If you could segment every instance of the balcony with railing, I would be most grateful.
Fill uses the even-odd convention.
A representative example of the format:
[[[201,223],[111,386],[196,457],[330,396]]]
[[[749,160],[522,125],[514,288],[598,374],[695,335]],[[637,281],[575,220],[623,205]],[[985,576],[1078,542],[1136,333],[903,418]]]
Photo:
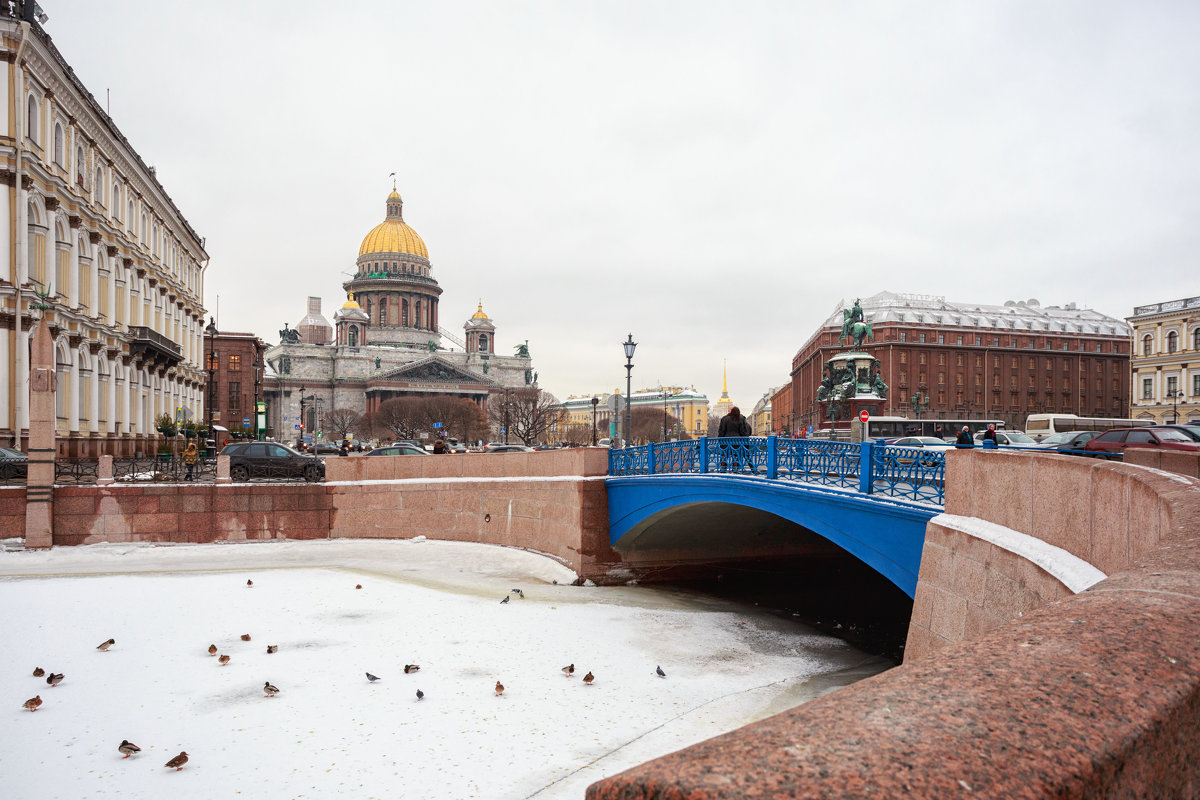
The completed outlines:
[[[173,366],[182,360],[182,346],[163,335],[145,326],[129,326],[130,350],[132,355],[140,355],[153,361],[168,366]]]

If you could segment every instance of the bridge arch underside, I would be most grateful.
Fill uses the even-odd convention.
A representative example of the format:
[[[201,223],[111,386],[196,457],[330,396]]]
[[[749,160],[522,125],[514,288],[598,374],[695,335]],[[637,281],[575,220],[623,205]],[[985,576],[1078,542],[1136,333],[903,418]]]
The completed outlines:
[[[654,564],[801,556],[827,556],[843,551],[860,560],[912,597],[915,591],[926,524],[936,513],[935,509],[834,490],[759,479],[704,475],[700,476],[645,476],[607,479],[611,545],[628,566],[650,567]]]

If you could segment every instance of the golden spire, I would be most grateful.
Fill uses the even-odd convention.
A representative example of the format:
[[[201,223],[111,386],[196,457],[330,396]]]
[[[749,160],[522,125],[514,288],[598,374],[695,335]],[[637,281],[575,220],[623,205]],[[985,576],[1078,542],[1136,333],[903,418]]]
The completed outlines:
[[[728,394],[727,389],[727,360],[723,358],[723,396]]]

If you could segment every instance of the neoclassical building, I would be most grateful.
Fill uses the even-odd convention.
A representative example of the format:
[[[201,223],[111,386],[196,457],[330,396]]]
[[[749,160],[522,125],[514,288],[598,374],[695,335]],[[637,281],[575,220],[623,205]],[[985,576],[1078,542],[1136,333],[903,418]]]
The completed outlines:
[[[1140,419],[1149,419],[1159,423],[1200,423],[1200,296],[1137,306],[1127,321],[1132,328],[1133,352],[1131,361],[1133,394],[1130,415]]]
[[[332,325],[322,314],[320,298],[308,297],[307,312],[296,328],[283,328],[280,343],[267,351],[268,372],[264,384],[269,429],[280,440],[294,440],[300,433],[302,396],[304,432],[320,431],[322,414],[334,409],[348,409],[360,413],[374,412],[385,401],[394,397],[448,395],[470,399],[486,411],[490,399],[508,389],[537,386],[527,343],[512,345],[513,355],[498,355],[495,322],[484,312],[482,302],[463,326],[462,339],[440,326],[439,305],[442,289],[434,277],[426,243],[403,218],[403,200],[394,188],[385,201],[385,219],[366,234],[359,249],[354,277],[342,284],[348,299],[334,314]]]
[[[58,454],[62,455],[128,454],[153,449],[154,420],[160,414],[201,416],[203,407],[202,330],[204,326],[203,281],[208,258],[203,243],[147,165],[77,77],[36,18],[34,2],[16,2],[0,13],[0,55],[6,65],[0,100],[8,115],[0,147],[0,418],[0,442],[25,448],[28,424],[29,331],[36,318],[46,314],[56,341]]]

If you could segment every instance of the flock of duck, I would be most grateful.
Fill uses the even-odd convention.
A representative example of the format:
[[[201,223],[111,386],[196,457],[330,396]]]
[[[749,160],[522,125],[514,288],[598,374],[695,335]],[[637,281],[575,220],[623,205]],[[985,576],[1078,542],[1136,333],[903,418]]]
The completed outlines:
[[[45,677],[47,685],[52,688],[58,686],[65,678],[65,674],[51,672],[47,675],[44,669],[39,666],[33,670],[33,677]],[[117,749],[125,759],[141,752],[141,748],[135,744],[123,739]],[[163,766],[180,771],[190,758],[186,751],[182,751]],[[219,665],[224,666],[231,662],[231,655],[221,654],[216,644],[210,644],[207,650],[209,657],[218,656]],[[33,713],[44,703],[39,694],[24,702],[23,708]],[[280,689],[267,680],[263,685],[264,697],[272,698],[280,694]],[[524,599],[524,593],[520,588],[515,588],[500,601],[504,605],[514,596]],[[113,637],[96,646],[97,651],[107,653],[116,642]],[[560,668],[565,678],[574,678],[575,667],[573,663]],[[403,668],[404,674],[414,674],[420,670],[420,665],[407,663]],[[581,678],[584,685],[593,685],[595,677],[590,670]],[[501,697],[506,689],[498,679],[494,688],[494,696]],[[365,672],[368,682],[373,683],[382,679],[370,672]],[[265,651],[270,655],[278,652],[278,645],[268,645]],[[415,692],[417,701],[421,701],[426,694],[419,688]],[[657,665],[655,675],[665,679],[666,673]],[[241,634],[240,639],[248,643],[252,638],[250,634]],[[253,588],[253,581],[247,579],[246,588]],[[362,589],[362,585],[358,583],[354,589]]]

